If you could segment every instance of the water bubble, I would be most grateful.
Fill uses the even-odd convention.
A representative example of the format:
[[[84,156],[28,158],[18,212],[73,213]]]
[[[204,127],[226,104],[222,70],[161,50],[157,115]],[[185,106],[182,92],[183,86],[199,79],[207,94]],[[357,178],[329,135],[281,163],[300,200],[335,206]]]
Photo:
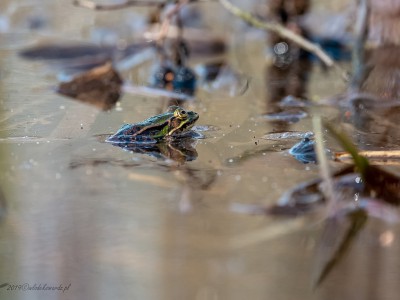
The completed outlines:
[[[273,48],[274,52],[278,55],[280,55],[284,54],[288,51],[289,47],[287,43],[285,42],[281,42],[276,44],[275,44]]]

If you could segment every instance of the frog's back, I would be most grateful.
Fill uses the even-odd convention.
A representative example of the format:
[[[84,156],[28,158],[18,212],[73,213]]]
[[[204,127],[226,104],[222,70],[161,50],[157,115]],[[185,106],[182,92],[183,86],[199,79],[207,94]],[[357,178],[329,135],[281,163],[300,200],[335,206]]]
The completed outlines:
[[[133,124],[125,124],[113,135],[109,137],[106,141],[112,143],[119,143],[117,144],[124,143],[128,144],[135,143],[156,143],[156,140],[152,136],[152,135],[148,133],[144,134],[136,134],[145,128],[147,123],[143,122]]]

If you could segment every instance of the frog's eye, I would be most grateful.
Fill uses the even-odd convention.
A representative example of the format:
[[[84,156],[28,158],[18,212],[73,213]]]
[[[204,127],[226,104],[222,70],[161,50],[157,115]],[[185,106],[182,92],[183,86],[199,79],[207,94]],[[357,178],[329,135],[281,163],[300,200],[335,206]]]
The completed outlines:
[[[174,116],[178,118],[179,119],[183,120],[187,118],[187,116],[188,116],[186,111],[182,109],[176,109],[174,112]]]

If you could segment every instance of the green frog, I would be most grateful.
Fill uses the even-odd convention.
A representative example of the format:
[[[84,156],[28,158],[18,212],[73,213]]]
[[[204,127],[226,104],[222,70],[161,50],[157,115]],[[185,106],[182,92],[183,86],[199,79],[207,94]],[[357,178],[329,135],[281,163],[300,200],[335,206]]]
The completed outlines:
[[[176,137],[188,131],[194,124],[198,120],[199,116],[196,112],[190,111],[186,111],[182,108],[178,106],[169,106],[166,112],[149,118],[141,122],[133,124],[125,124],[113,135],[106,139],[106,141],[114,144],[118,144],[119,146],[133,144],[154,144],[166,139]]]

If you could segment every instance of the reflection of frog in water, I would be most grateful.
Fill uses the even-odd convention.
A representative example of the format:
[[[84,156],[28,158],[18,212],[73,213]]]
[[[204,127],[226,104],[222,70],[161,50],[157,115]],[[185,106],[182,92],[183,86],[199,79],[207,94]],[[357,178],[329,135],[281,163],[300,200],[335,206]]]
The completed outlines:
[[[136,153],[141,153],[164,159],[168,158],[178,162],[190,161],[197,158],[197,153],[193,146],[193,135],[188,134],[190,129],[199,118],[198,114],[192,111],[186,111],[180,107],[176,106],[170,106],[165,113],[151,117],[141,122],[133,124],[125,124],[113,135],[109,137],[106,141],[115,145]]]
[[[141,122],[133,124],[125,124],[113,135],[109,137],[106,141],[114,144],[118,144],[121,146],[129,146],[135,143],[137,147],[141,144],[154,144],[168,138],[176,137],[188,131],[199,118],[198,114],[192,111],[186,111],[177,106],[170,106],[165,113],[151,117]]]
[[[181,140],[177,141],[165,141],[155,144],[130,144],[126,145],[116,144],[114,145],[120,146],[127,151],[131,151],[135,153],[146,154],[159,159],[163,160],[170,159],[179,163],[183,163],[186,161],[192,161],[196,159],[198,155],[196,150],[194,147],[196,142],[190,137],[185,137]]]

